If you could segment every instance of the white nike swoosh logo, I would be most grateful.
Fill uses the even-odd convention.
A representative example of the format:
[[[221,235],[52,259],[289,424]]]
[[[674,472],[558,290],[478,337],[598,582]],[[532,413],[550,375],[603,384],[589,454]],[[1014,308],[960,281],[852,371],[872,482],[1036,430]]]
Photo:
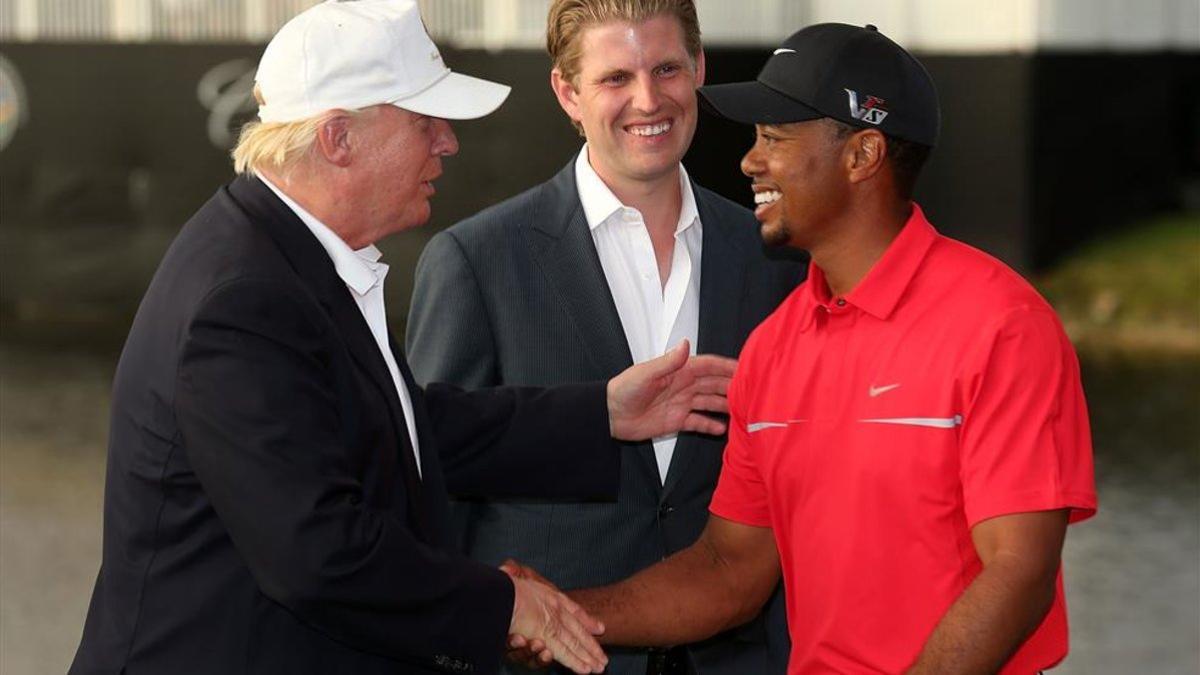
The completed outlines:
[[[773,55],[777,55],[783,53],[796,53],[796,50],[787,48],[779,48],[773,51]]]
[[[901,386],[899,382],[894,384],[878,387],[871,385],[868,392],[870,397],[876,397],[882,394],[895,389]]]
[[[800,423],[806,421],[802,419],[795,419],[779,422],[766,421],[762,422],[756,422],[747,424],[747,433],[755,433],[765,429],[786,427],[792,424]]]
[[[948,429],[952,429],[962,424],[963,419],[961,415],[957,415],[947,418],[916,417],[863,419],[858,421],[865,423],[871,423],[905,425]]]

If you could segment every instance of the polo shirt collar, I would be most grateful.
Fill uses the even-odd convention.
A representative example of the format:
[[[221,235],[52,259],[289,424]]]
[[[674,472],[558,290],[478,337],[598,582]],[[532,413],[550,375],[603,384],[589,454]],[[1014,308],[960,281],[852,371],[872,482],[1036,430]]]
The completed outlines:
[[[936,239],[937,232],[925,217],[920,207],[913,201],[910,215],[904,226],[880,258],[851,292],[844,297],[846,302],[881,320],[886,320],[896,308],[919,268],[926,254]],[[809,306],[804,314],[801,330],[807,330],[812,324],[815,314],[833,301],[823,271],[814,263],[810,263],[807,286]]]
[[[576,186],[589,230],[594,231],[615,214],[627,208],[615,195],[603,181],[590,164],[588,156],[588,147],[586,142],[577,156],[575,166]],[[675,231],[676,235],[688,229],[698,218],[698,209],[690,179],[684,167],[680,163],[679,168],[680,187],[682,199],[679,218]]]
[[[330,257],[337,273],[344,283],[360,296],[365,296],[373,287],[382,282],[388,268],[386,264],[380,263],[381,251],[373,244],[357,250],[351,249],[340,236],[292,199],[265,177],[258,175],[259,179],[279,197],[300,219],[309,229]]]

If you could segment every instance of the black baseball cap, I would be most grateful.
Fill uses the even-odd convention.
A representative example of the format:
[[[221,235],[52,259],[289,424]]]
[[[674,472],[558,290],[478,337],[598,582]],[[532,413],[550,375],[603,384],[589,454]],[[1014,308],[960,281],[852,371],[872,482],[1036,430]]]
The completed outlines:
[[[829,117],[859,128],[876,128],[887,135],[932,147],[936,144],[940,123],[937,94],[931,77],[919,61],[872,25],[861,27],[837,23],[812,24],[790,36],[772,54],[754,81],[704,86],[698,90],[705,107],[722,117],[748,124],[781,124]]]

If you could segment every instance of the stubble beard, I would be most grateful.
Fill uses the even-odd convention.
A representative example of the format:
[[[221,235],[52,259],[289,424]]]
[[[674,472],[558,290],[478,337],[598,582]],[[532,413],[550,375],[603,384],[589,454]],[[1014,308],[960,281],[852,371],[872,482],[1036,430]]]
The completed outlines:
[[[772,247],[782,247],[787,245],[790,241],[790,236],[787,230],[781,222],[768,224],[764,223],[761,229],[761,237],[765,245]]]

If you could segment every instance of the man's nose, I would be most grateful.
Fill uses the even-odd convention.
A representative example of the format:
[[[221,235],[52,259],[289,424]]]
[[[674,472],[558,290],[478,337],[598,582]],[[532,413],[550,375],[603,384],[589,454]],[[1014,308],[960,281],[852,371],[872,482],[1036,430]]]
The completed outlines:
[[[651,113],[657,111],[660,105],[661,97],[658,84],[653,75],[636,78],[633,103],[634,108],[639,112],[644,113]]]
[[[757,143],[741,158],[740,167],[742,173],[748,177],[753,177],[761,173],[762,167],[761,160],[757,152]]]
[[[458,153],[459,147],[457,138],[449,122],[445,119],[437,118],[435,121],[436,128],[435,133],[436,135],[432,150],[434,155],[439,156],[452,156]]]

